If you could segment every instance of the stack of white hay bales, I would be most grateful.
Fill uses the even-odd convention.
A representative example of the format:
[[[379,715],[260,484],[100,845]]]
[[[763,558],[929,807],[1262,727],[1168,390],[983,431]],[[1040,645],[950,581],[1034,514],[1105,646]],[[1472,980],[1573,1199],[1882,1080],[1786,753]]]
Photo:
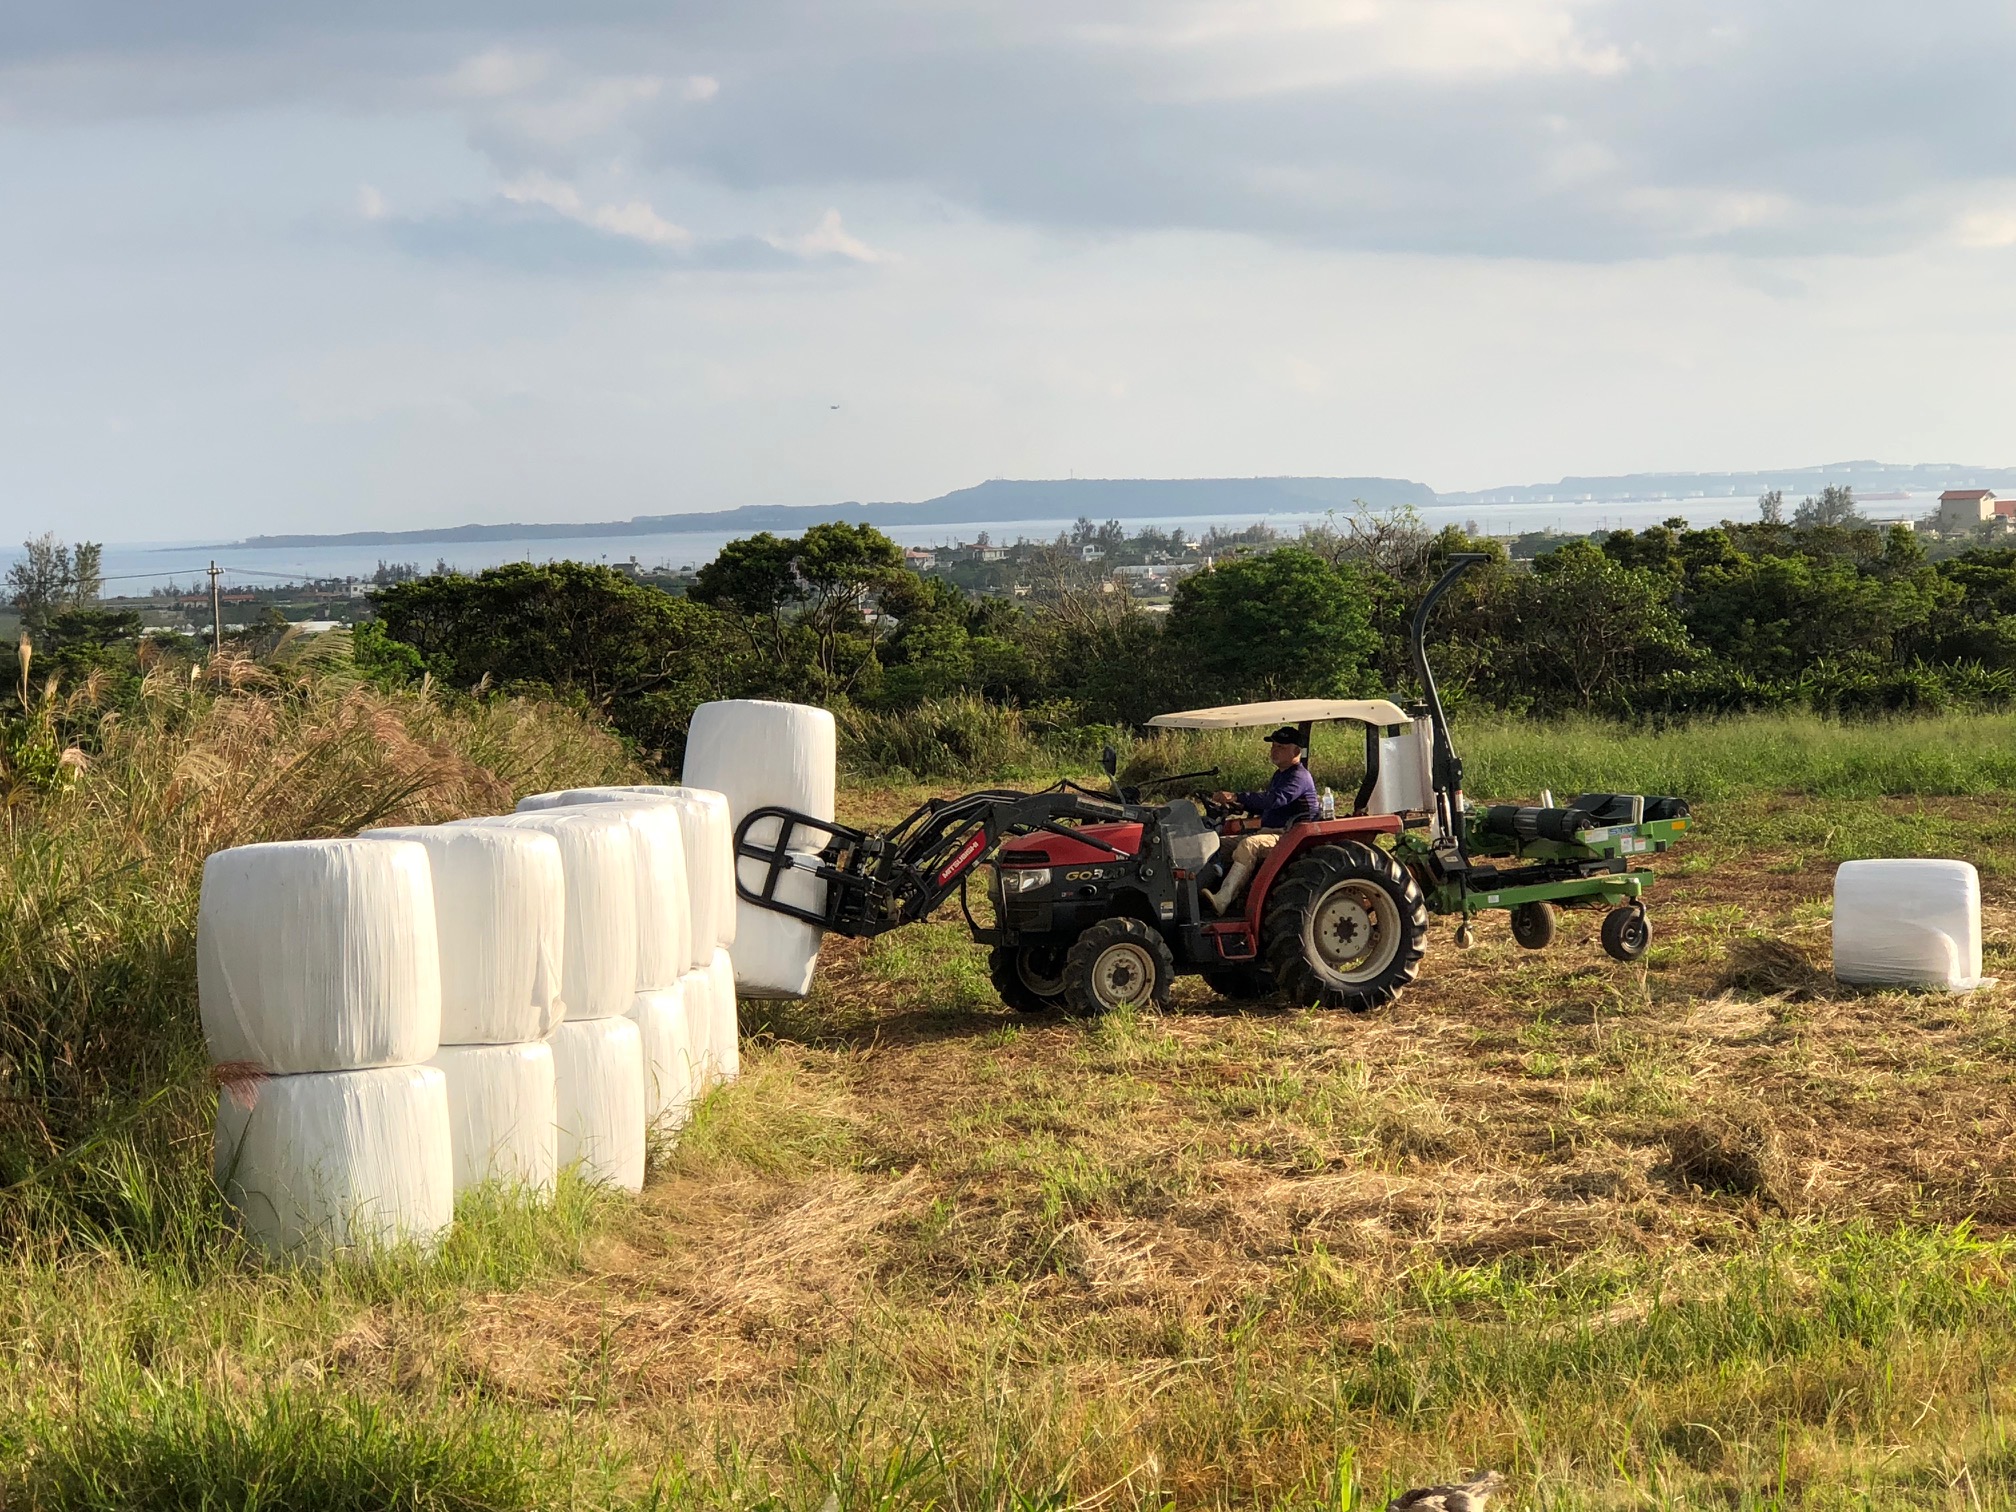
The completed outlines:
[[[431,1062],[445,1077],[456,1195],[489,1180],[547,1193],[554,1185],[557,1164],[555,1068],[549,1037],[561,1019],[566,879],[560,846],[549,834],[445,825],[367,830],[363,839],[418,845],[428,856],[440,961],[441,1045]]]
[[[203,1027],[220,1074],[217,1176],[253,1239],[275,1255],[303,1256],[439,1237],[462,1190],[491,1181],[546,1191],[561,1167],[634,1190],[643,1183],[647,1130],[676,1131],[706,1089],[739,1073],[738,978],[749,996],[803,995],[817,966],[818,928],[736,903],[733,826],[755,808],[773,804],[832,817],[834,722],[824,710],[751,702],[701,706],[693,726],[700,757],[686,771],[719,772],[722,786],[591,788],[528,797],[514,814],[369,832],[356,840],[289,842],[220,851],[206,866],[198,933]],[[824,891],[802,872],[790,900],[817,910]]]
[[[556,1087],[557,1160],[562,1167],[577,1165],[587,1177],[635,1191],[643,1185],[646,1151],[641,1038],[629,1013],[635,994],[639,953],[638,862],[633,830],[623,814],[569,809],[458,821],[458,826],[534,831],[550,835],[559,845],[565,882],[565,924],[561,975],[564,1016],[551,1035]]]
[[[441,1017],[441,978],[428,854],[418,844],[338,839],[247,846],[214,854],[205,864],[197,941],[201,1020],[211,1057],[220,1067],[216,1176],[254,1241],[271,1253],[317,1255],[345,1247],[433,1241],[452,1220],[453,1193],[448,1100],[443,1072],[425,1063],[437,1052]]]
[[[690,902],[685,962],[671,988],[641,994],[633,1011],[643,1035],[648,1103],[652,1120],[673,1129],[684,1120],[687,1107],[710,1086],[739,1074],[739,1039],[733,971],[728,952],[735,940],[736,918],[728,805],[721,793],[674,786],[628,786],[566,790],[527,797],[518,804],[520,814],[599,805],[617,805],[625,809],[653,806],[677,823],[682,838]]]

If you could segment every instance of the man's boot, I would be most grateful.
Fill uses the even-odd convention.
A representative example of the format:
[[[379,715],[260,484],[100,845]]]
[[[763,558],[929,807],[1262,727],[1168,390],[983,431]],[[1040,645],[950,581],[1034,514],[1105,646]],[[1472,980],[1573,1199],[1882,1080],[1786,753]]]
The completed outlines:
[[[1218,915],[1226,915],[1237,901],[1254,870],[1254,863],[1240,860],[1232,865],[1217,891],[1205,891],[1204,896]]]

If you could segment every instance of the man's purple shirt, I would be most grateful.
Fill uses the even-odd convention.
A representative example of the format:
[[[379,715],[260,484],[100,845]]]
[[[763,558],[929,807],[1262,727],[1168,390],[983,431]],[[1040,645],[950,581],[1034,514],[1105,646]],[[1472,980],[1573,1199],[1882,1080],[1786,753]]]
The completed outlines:
[[[1236,795],[1241,807],[1259,817],[1264,829],[1284,829],[1298,822],[1316,820],[1321,812],[1314,779],[1306,766],[1299,762],[1285,770],[1277,770],[1264,790]]]

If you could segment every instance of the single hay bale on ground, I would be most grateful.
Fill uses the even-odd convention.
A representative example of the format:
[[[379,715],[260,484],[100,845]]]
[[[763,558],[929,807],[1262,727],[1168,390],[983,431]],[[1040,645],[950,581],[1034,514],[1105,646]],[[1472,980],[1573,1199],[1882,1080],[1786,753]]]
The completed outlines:
[[[1757,1116],[1746,1111],[1734,1113],[1714,1112],[1670,1126],[1662,1138],[1668,1154],[1667,1173],[1683,1186],[1751,1198],[1788,1210],[1793,1186],[1789,1161],[1774,1130]]]
[[[1754,934],[1733,941],[1728,950],[1724,970],[1717,984],[1720,990],[1746,992],[1783,997],[1795,1001],[1808,1001],[1830,994],[1833,984],[1831,975],[1819,969],[1803,951],[1788,942]]]

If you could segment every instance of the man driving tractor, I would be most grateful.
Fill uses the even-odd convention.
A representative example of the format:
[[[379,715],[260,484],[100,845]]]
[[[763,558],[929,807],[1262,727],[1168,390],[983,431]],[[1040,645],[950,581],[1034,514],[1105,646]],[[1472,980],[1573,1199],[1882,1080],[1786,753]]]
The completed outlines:
[[[1238,839],[1231,849],[1228,868],[1219,889],[1203,894],[1221,917],[1232,909],[1263,857],[1293,824],[1317,819],[1320,809],[1316,786],[1303,757],[1302,733],[1294,726],[1283,726],[1268,735],[1270,761],[1276,770],[1264,789],[1247,793],[1220,792],[1212,796],[1217,804],[1258,817],[1261,828]]]

